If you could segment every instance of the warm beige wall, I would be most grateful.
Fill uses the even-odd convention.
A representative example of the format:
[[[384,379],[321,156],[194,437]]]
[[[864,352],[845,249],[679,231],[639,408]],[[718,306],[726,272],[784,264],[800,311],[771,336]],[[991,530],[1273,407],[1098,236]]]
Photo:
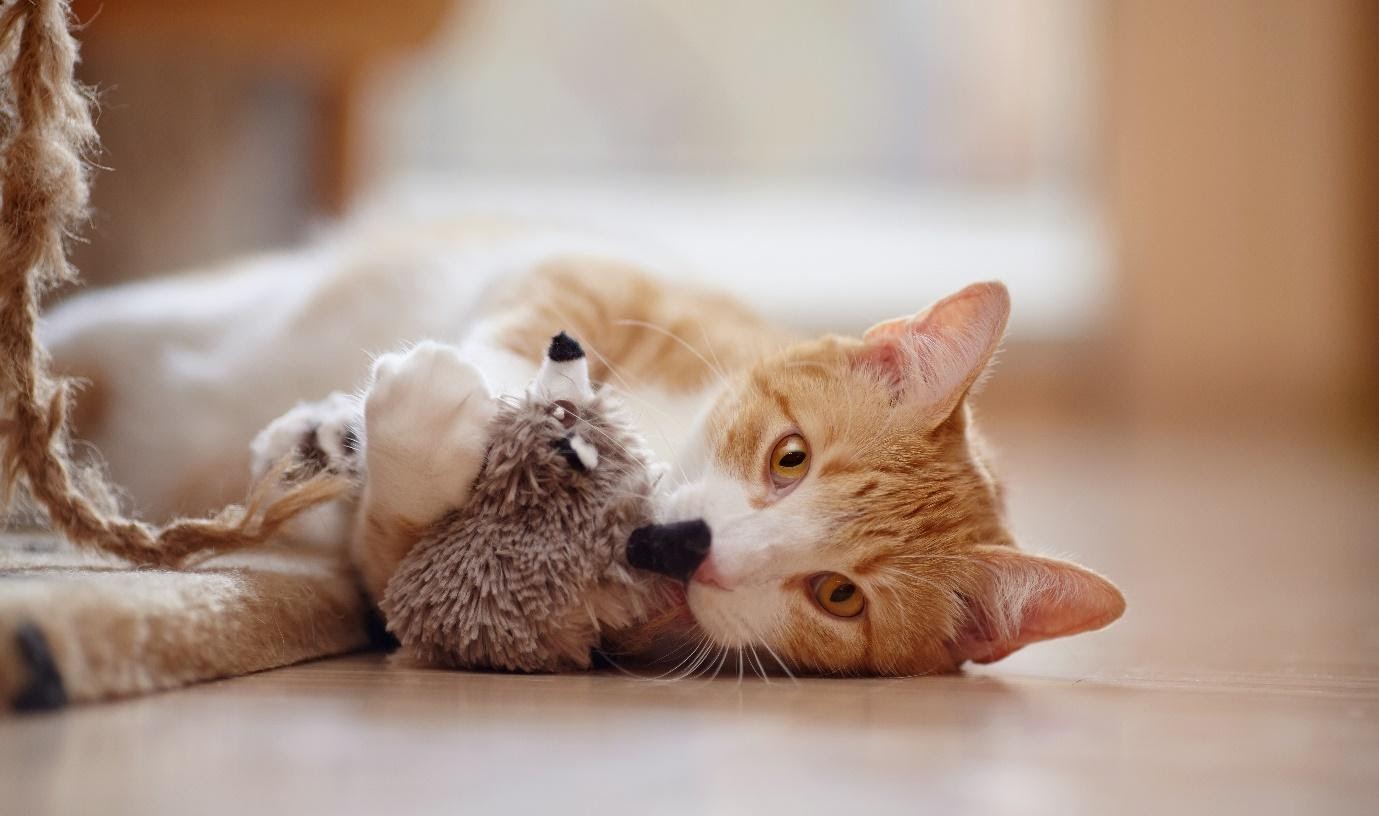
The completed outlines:
[[[1252,416],[1296,420],[1320,405],[1328,422],[1359,416],[1377,375],[1375,212],[1373,194],[1375,5],[1359,0],[1119,0],[1109,5],[1105,26],[1107,195],[1117,235],[1122,285],[1116,335],[1129,408],[1144,416],[1224,422]]]
[[[363,77],[370,67],[425,44],[447,16],[463,9],[459,0],[408,0],[406,15],[373,0],[332,0],[325,15],[322,3],[299,0],[219,0],[207,3],[160,0],[73,0],[83,58],[79,76],[98,90],[102,172],[96,174],[89,242],[76,247],[75,262],[89,284],[111,283],[175,270],[302,240],[311,219],[338,213],[356,191],[353,173],[361,152],[354,116]]]

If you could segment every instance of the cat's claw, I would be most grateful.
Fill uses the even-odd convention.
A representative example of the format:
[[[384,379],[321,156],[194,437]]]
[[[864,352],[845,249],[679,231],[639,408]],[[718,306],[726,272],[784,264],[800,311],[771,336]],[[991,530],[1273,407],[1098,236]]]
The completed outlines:
[[[487,428],[498,406],[479,370],[451,346],[426,340],[404,353],[383,355],[375,361],[364,405],[365,457],[368,501],[413,524],[426,524],[465,502],[482,465],[487,442]]]
[[[362,405],[354,395],[336,391],[320,401],[301,402],[266,426],[251,442],[251,475],[256,481],[288,455],[296,458],[285,475],[293,479],[312,475],[323,470],[345,474],[356,474],[359,469],[359,435]]]

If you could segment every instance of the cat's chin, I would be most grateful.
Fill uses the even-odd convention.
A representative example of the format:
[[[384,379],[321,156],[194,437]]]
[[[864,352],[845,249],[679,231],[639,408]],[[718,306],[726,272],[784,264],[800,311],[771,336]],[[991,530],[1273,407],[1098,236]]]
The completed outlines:
[[[640,623],[621,630],[605,632],[604,647],[613,653],[629,657],[639,661],[654,662],[666,656],[670,647],[681,644],[699,628],[688,604],[684,584],[667,579],[659,579],[652,593],[652,607],[646,619]]]

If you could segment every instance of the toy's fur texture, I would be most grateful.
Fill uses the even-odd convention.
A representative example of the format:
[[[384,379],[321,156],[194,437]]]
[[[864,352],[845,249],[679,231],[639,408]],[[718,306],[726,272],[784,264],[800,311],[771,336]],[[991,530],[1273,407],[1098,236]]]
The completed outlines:
[[[466,504],[439,520],[399,565],[380,604],[389,628],[413,657],[433,665],[535,672],[586,668],[603,632],[628,628],[648,616],[658,593],[658,579],[629,569],[624,552],[631,533],[652,521],[656,474],[643,441],[616,400],[605,391],[590,391],[586,364],[578,344],[562,333],[553,340],[541,372],[523,397],[504,402],[490,424],[486,459]]]

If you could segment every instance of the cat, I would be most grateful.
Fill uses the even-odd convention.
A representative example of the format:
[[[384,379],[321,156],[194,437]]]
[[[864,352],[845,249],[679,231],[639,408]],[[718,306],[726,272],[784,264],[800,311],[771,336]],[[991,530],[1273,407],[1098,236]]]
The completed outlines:
[[[721,665],[731,652],[799,674],[910,675],[952,671],[968,661],[991,663],[1030,643],[1102,628],[1122,615],[1125,600],[1112,583],[1082,566],[1020,550],[1005,525],[1002,496],[970,411],[970,396],[1002,339],[1011,304],[1001,283],[973,284],[913,315],[887,320],[858,337],[797,338],[724,295],[661,281],[645,258],[562,232],[451,223],[358,228],[306,250],[259,259],[216,274],[142,284],[81,296],[55,310],[44,332],[58,366],[95,383],[78,427],[106,453],[119,480],[162,452],[166,472],[134,485],[133,498],[158,512],[193,509],[244,489],[245,440],[253,437],[252,470],[304,444],[364,477],[357,508],[336,508],[326,538],[349,539],[364,588],[376,602],[394,567],[428,523],[463,500],[482,459],[483,412],[473,393],[516,393],[531,377],[546,340],[565,329],[589,349],[592,377],[621,392],[670,470],[659,521],[704,521],[713,536],[707,554],[687,578],[681,605],[609,642],[620,653],[656,652],[684,638],[695,644],[690,666]],[[254,434],[273,406],[358,384],[362,390],[299,404]],[[377,357],[363,378],[364,349],[398,348],[404,340],[421,341]]]

